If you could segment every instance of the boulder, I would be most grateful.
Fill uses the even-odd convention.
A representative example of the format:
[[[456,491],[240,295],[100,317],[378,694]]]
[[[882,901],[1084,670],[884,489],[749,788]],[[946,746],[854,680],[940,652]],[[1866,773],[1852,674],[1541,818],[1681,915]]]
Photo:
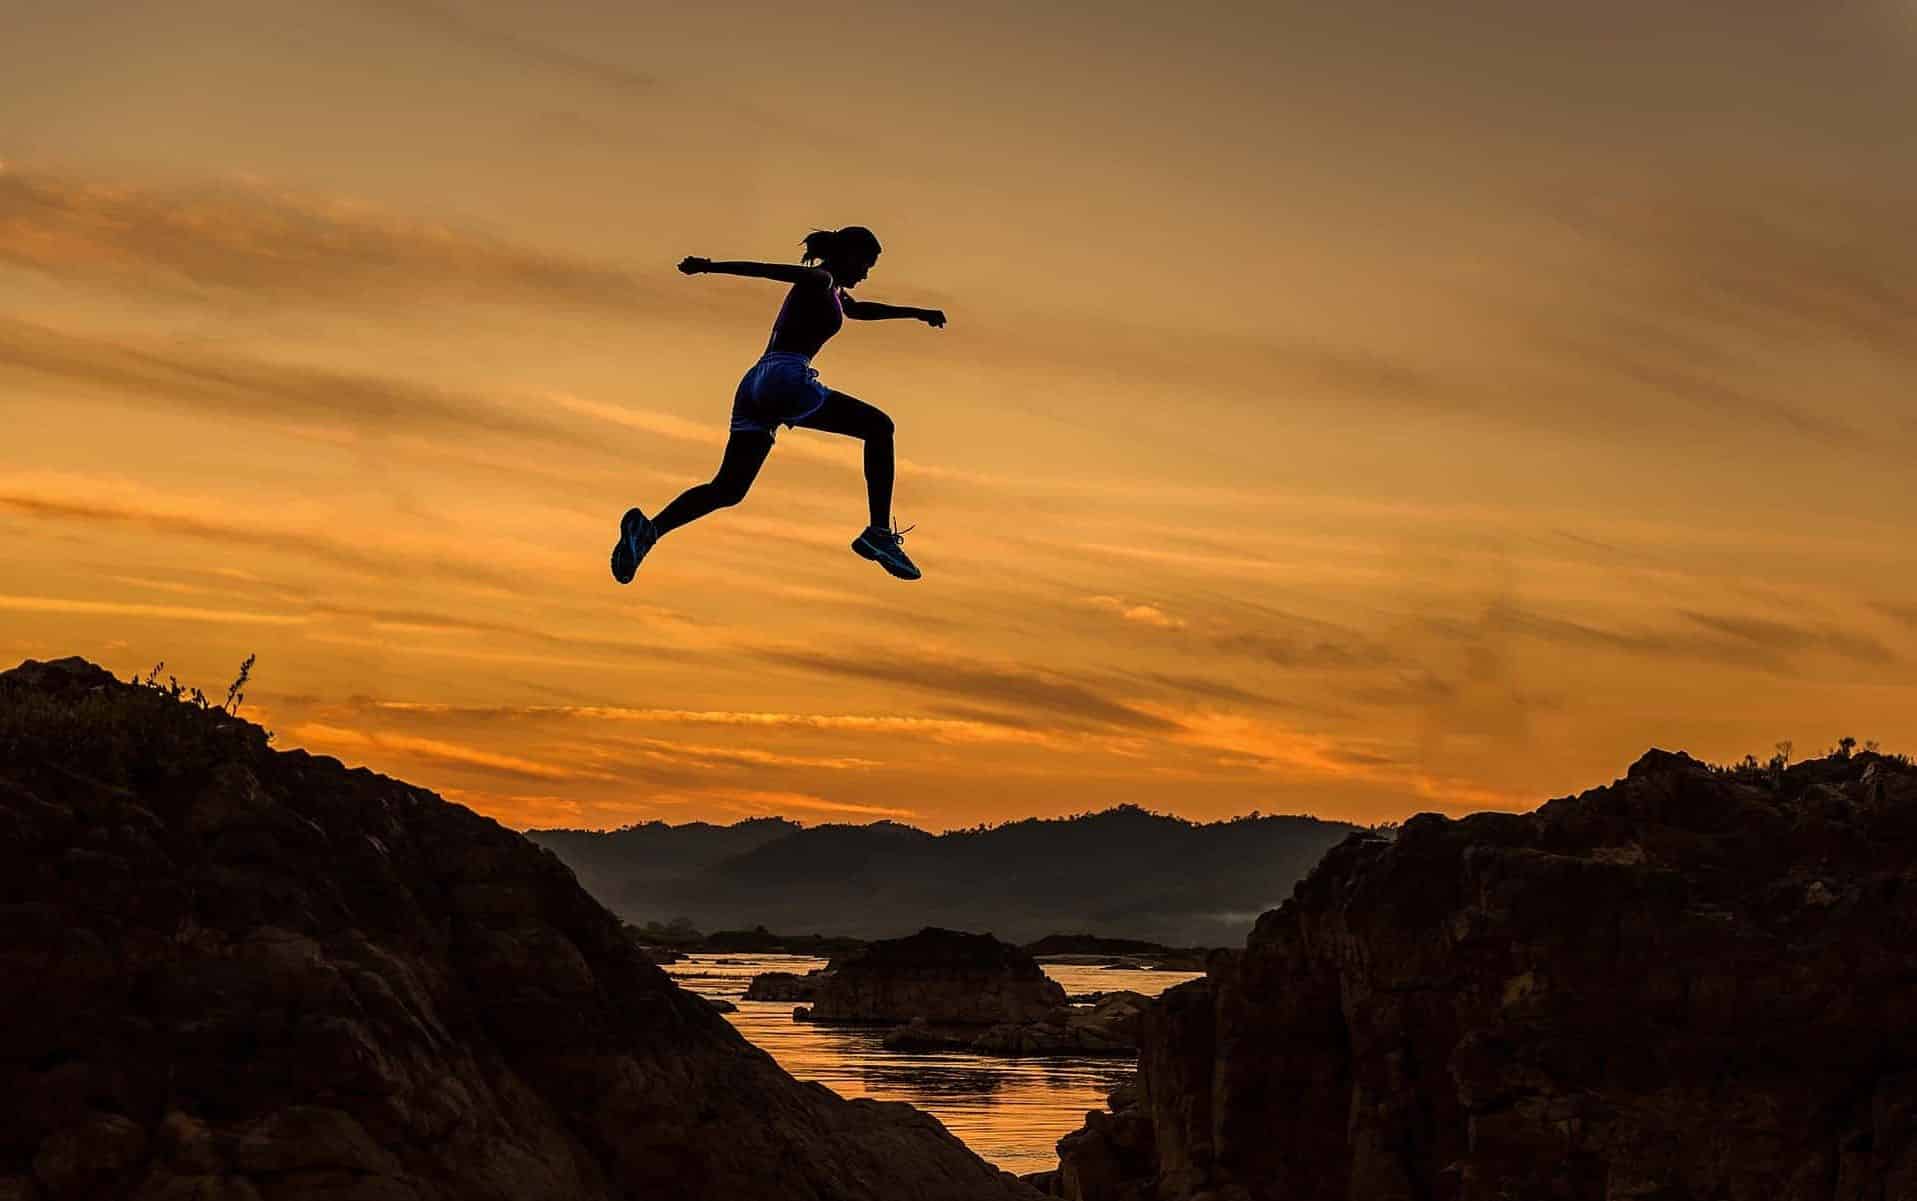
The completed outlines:
[[[1107,994],[1090,1010],[1071,1007],[1058,1008],[1038,1022],[996,1025],[971,1041],[970,1048],[981,1053],[1013,1055],[1095,1054],[1128,1056],[1136,1053],[1142,1016],[1152,1003],[1152,999],[1136,992],[1124,991]]]
[[[1552,801],[1532,813],[1412,817],[1393,838],[1356,834],[1332,851],[1280,908],[1262,915],[1242,951],[1213,953],[1205,978],[1167,991],[1142,1017],[1139,1086],[1060,1143],[1060,1195],[1080,1201],[1288,1201],[1292,1199],[1723,1198],[1727,1201],[1832,1201],[1917,1195],[1917,914],[1917,769],[1881,755],[1834,756],[1781,770],[1714,769],[1682,755],[1652,751],[1611,786]]]
[[[916,1051],[968,1049],[976,1035],[976,1028],[956,1028],[948,1026],[932,1026],[921,1018],[905,1025],[894,1028],[883,1037],[882,1044],[885,1049],[893,1051]]]
[[[931,1024],[985,1026],[1039,1020],[1066,1002],[1063,988],[1046,976],[1030,955],[987,934],[972,934],[929,928],[907,938],[877,942],[833,962],[817,991],[810,1018],[815,1022],[907,1023],[920,1018]]]
[[[743,999],[753,1001],[813,1001],[828,973],[822,969],[803,974],[781,971],[766,972],[755,975],[749,983]]]

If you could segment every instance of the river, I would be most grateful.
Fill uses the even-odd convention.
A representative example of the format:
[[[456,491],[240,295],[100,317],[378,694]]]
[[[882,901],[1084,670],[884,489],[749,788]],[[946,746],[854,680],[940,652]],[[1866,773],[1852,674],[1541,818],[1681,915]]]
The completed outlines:
[[[889,1052],[880,1045],[885,1030],[794,1022],[792,1002],[743,1001],[742,994],[753,975],[767,971],[805,972],[824,966],[824,960],[788,955],[700,954],[671,965],[665,970],[688,990],[733,1002],[739,1010],[726,1016],[748,1040],[767,1051],[795,1078],[820,1082],[841,1095],[908,1102],[931,1113],[982,1158],[1018,1174],[1056,1167],[1056,1140],[1081,1126],[1087,1110],[1104,1107],[1106,1093],[1136,1070],[1134,1059],[1086,1056],[999,1057],[960,1052]],[[1154,996],[1201,973],[1044,963],[1044,970],[1071,994],[1127,989]]]

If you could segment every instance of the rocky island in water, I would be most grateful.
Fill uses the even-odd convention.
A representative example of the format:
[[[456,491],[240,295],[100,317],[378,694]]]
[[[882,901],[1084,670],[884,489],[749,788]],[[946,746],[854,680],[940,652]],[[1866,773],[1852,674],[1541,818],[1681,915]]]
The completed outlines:
[[[962,1050],[1001,1055],[1136,1054],[1139,1019],[1151,999],[1131,990],[1102,993],[1076,1004],[1028,952],[984,935],[928,928],[911,937],[874,942],[804,975],[774,970],[754,977],[744,995],[747,1000],[791,1000],[809,1002],[794,1010],[795,1021],[891,1026],[883,1045],[895,1051]]]

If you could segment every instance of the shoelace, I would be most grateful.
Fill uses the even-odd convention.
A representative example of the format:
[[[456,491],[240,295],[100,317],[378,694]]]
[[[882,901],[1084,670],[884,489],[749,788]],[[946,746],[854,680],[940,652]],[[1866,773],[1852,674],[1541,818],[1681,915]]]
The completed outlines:
[[[897,528],[895,518],[892,523],[892,529],[889,531],[889,535],[896,544],[901,545],[905,535],[917,527],[915,523],[902,529]]]

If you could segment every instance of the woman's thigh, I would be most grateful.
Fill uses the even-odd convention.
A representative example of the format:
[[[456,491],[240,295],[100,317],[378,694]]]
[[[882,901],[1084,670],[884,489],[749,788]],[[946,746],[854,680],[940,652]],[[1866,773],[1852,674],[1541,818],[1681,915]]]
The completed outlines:
[[[720,465],[714,476],[714,483],[733,486],[742,493],[750,487],[772,448],[774,440],[769,432],[739,430],[732,431],[728,439]]]
[[[881,409],[842,392],[831,390],[819,409],[792,424],[799,427],[864,438],[891,434],[893,422]]]

